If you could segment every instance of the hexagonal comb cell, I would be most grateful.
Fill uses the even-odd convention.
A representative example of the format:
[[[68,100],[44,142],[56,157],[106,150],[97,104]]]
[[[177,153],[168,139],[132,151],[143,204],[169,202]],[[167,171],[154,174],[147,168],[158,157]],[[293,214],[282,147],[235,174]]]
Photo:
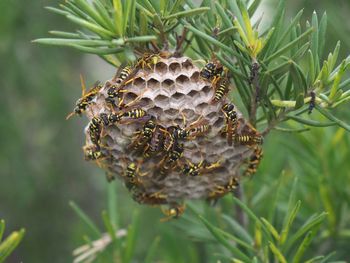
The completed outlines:
[[[238,169],[250,156],[253,150],[247,146],[236,147],[228,145],[226,136],[222,136],[222,131],[225,127],[226,123],[221,107],[228,102],[225,98],[213,105],[211,101],[214,92],[209,81],[202,79],[199,74],[200,70],[186,57],[170,58],[161,58],[152,69],[139,69],[131,82],[122,88],[128,91],[121,94],[126,102],[137,100],[136,107],[130,105],[130,109],[122,109],[122,114],[114,117],[113,122],[103,127],[103,131],[109,150],[104,150],[105,157],[103,166],[111,174],[118,174],[119,179],[124,180],[134,199],[141,203],[148,204],[162,204],[180,202],[185,199],[193,199],[213,197],[218,186],[227,185],[232,177],[239,177]],[[89,145],[94,141],[90,138],[91,120],[98,112],[112,113],[111,106],[105,101],[107,84],[98,95],[96,102],[87,112],[89,123],[85,131]],[[168,127],[179,127],[187,131],[193,132],[203,128],[204,132],[190,138],[178,139],[174,140]],[[184,165],[199,164],[202,160],[206,167],[199,168],[200,176],[189,176],[184,171]],[[129,177],[125,176],[128,168],[138,180],[131,184]],[[240,130],[253,130],[245,127],[246,123],[243,118],[240,122]],[[143,137],[142,130],[147,130],[150,135]],[[169,157],[178,155],[174,161]],[[206,129],[206,125],[211,129]]]

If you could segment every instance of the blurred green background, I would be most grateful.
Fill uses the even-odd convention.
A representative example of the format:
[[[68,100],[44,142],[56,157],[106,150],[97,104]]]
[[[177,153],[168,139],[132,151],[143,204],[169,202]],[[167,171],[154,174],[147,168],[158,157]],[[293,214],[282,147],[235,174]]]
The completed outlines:
[[[71,262],[73,249],[84,243],[82,237],[85,233],[85,227],[69,207],[68,202],[72,199],[101,226],[100,211],[106,207],[106,184],[103,172],[83,160],[81,148],[84,142],[82,134],[84,120],[77,117],[65,122],[65,117],[72,109],[75,101],[80,95],[79,74],[83,74],[89,84],[110,78],[114,72],[113,68],[91,55],[84,55],[72,50],[30,44],[31,39],[47,36],[47,31],[53,28],[63,30],[70,28],[66,20],[43,9],[46,5],[57,5],[56,1],[33,0],[27,3],[22,1],[2,0],[0,6],[2,13],[0,17],[0,88],[0,217],[7,221],[7,232],[24,226],[27,231],[24,241],[8,262]],[[350,177],[350,135],[337,128],[318,129],[314,128],[309,132],[301,134],[271,133],[264,144],[265,157],[258,173],[253,180],[247,180],[244,185],[247,202],[253,207],[255,212],[265,214],[269,193],[274,191],[278,179],[284,172],[279,209],[284,211],[293,176],[297,175],[300,180],[296,198],[303,200],[301,215],[305,217],[327,210],[329,215],[322,229],[325,240],[322,246],[315,248],[315,254],[337,251],[336,258],[345,260],[350,258],[348,247],[350,239]],[[124,223],[129,223],[133,210],[139,209],[143,223],[153,226],[153,222],[158,223],[152,228],[140,229],[137,245],[136,258],[141,258],[155,236],[159,235],[163,237],[159,250],[160,257],[166,262],[209,262],[202,243],[186,238],[186,234],[170,234],[176,231],[175,223],[158,224],[161,215],[158,209],[139,206],[128,197],[125,190],[119,184],[118,189],[119,212]],[[326,52],[333,49],[338,38],[342,42],[341,57],[348,55],[350,48],[350,25],[347,21],[350,8],[350,1],[311,0],[307,1],[287,1],[290,16],[304,7],[304,17],[310,17],[314,8],[320,16],[326,10],[328,14],[329,22]],[[337,114],[345,121],[350,120],[348,105],[343,105]],[[226,197],[214,210],[223,209],[230,212],[230,197]],[[262,1],[273,11],[275,1]]]

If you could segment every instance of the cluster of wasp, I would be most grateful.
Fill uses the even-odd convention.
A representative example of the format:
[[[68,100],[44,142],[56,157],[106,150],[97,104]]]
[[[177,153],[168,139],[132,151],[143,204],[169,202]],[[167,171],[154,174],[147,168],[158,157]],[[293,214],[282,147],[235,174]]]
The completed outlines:
[[[187,125],[186,116],[182,113],[182,125],[176,124],[166,125],[159,121],[159,116],[155,116],[149,113],[138,103],[144,94],[139,95],[129,102],[124,95],[128,93],[128,85],[134,81],[135,77],[140,70],[144,73],[153,68],[160,60],[166,57],[161,54],[144,54],[133,66],[121,66],[112,80],[103,85],[96,83],[90,90],[86,91],[85,85],[82,79],[83,95],[77,102],[73,112],[68,115],[67,119],[76,114],[80,115],[90,109],[95,102],[97,95],[103,94],[104,103],[108,109],[97,114],[91,110],[92,114],[90,121],[87,127],[88,138],[87,145],[83,147],[86,160],[96,161],[99,165],[102,160],[115,157],[108,153],[108,146],[103,144],[104,130],[110,127],[137,125],[132,137],[126,148],[125,155],[132,155],[137,157],[131,159],[121,156],[115,162],[122,160],[126,164],[121,175],[128,190],[132,193],[134,200],[140,203],[155,205],[169,204],[171,208],[163,210],[168,217],[166,218],[176,217],[184,212],[184,206],[169,200],[166,192],[162,190],[151,193],[147,191],[148,186],[146,178],[151,177],[160,181],[176,170],[181,177],[199,177],[219,170],[223,164],[220,159],[211,163],[205,159],[195,163],[184,158],[185,143],[207,135],[211,129],[209,122],[201,116]],[[252,153],[247,161],[248,163],[244,175],[254,174],[262,157],[262,151],[259,146],[262,142],[262,137],[250,124],[248,131],[237,131],[240,124],[234,104],[226,103],[226,96],[230,90],[229,71],[218,62],[213,60],[207,63],[200,71],[200,78],[210,84],[213,90],[213,95],[209,104],[223,104],[220,108],[224,121],[224,125],[220,131],[221,136],[227,140],[227,145],[246,145]],[[207,199],[217,199],[234,190],[238,185],[238,177],[232,177],[225,185],[214,185],[212,189],[207,195]],[[152,159],[154,164],[152,171],[141,172],[141,167],[143,163]],[[113,171],[109,173],[108,179],[113,179]],[[108,167],[103,167],[109,171]]]

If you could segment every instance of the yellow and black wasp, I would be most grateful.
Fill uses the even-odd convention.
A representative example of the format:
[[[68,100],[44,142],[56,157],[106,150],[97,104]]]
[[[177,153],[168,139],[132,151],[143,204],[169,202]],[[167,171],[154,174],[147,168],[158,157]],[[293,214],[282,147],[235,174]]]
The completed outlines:
[[[259,147],[255,147],[254,150],[253,154],[250,157],[248,162],[248,166],[245,172],[244,173],[245,176],[250,176],[256,173],[257,170],[262,158],[263,158],[263,150]]]
[[[221,166],[220,161],[218,161],[214,163],[208,163],[207,161],[203,160],[200,163],[196,164],[190,163],[192,162],[187,161],[188,163],[184,165],[182,170],[182,174],[189,176],[199,176],[203,174],[203,173],[207,173],[211,171],[220,167]]]
[[[135,191],[137,188],[142,187],[142,182],[140,178],[140,177],[145,176],[149,173],[140,173],[140,164],[136,164],[135,162],[130,162],[127,167],[125,173],[126,183],[126,187],[127,187],[129,191]]]
[[[166,155],[162,160],[160,163],[160,173],[161,175],[165,175],[170,171],[176,166],[177,162],[183,155],[184,150],[184,146],[182,143],[178,143],[177,140],[172,146],[170,150],[171,151],[168,151]]]
[[[96,116],[92,118],[88,126],[88,130],[90,135],[90,139],[92,143],[96,146],[99,151],[100,147],[100,140],[103,127],[103,120],[100,116]]]
[[[174,218],[176,219],[180,217],[185,211],[186,206],[183,204],[179,205],[181,204],[173,203],[175,204],[171,204],[168,209],[161,208],[161,209],[163,213],[166,217],[161,219],[160,221],[163,222],[169,221],[169,220]]]
[[[104,157],[104,155],[99,147],[97,147],[94,145],[90,145],[88,146],[84,146],[83,148],[85,160],[90,161],[94,161]]]
[[[132,76],[136,74],[137,73],[137,69],[129,67],[130,66],[123,67],[121,66],[118,70],[113,80],[115,83],[110,86],[107,91],[107,97],[105,100],[108,105],[112,106],[119,107],[119,108],[123,106],[123,102],[122,93],[124,93],[128,91],[122,88],[131,81],[132,81]],[[116,106],[115,101],[117,99],[118,99],[118,103]]]
[[[152,66],[158,63],[161,57],[160,54],[156,53],[155,54],[149,53],[144,53],[137,61],[135,65],[135,68],[140,69],[145,69],[145,67],[149,67],[147,68],[152,69]]]
[[[204,79],[208,80],[212,82],[212,84],[216,85],[217,81],[221,78],[221,75],[223,71],[223,67],[220,62],[216,61],[218,62],[211,61],[213,62],[208,62],[202,69],[200,72],[200,76]]]
[[[243,128],[240,132],[240,134],[236,133],[234,133],[232,139],[236,145],[244,145],[253,146],[263,144],[263,136],[249,123],[245,123]],[[243,123],[239,122],[238,126],[239,126]]]
[[[215,90],[214,98],[212,100],[213,102],[217,102],[221,100],[229,91],[229,83],[228,78],[223,78],[219,83],[219,84]]]
[[[232,177],[227,184],[223,185],[224,186],[218,185],[216,185],[214,190],[211,191],[208,195],[208,200],[214,200],[219,198],[227,194],[228,193],[233,192],[239,185],[238,179],[234,177]]]
[[[247,145],[251,146],[264,143],[263,142],[263,138],[261,135],[257,134],[233,134],[233,140],[235,144],[240,145]]]
[[[187,139],[190,140],[195,138],[207,132],[210,128],[207,121],[203,119],[200,116],[200,118],[192,123],[187,127],[183,128],[181,128],[178,126],[171,126],[166,129],[167,130],[162,130],[165,134],[164,149],[167,153],[169,151],[173,144],[179,140],[183,139]],[[183,116],[184,126],[186,126],[186,120],[184,114]]]
[[[162,126],[158,125],[156,125],[152,134],[152,136],[144,151],[143,156],[146,158],[148,158],[159,153],[162,150],[164,141],[164,136],[162,131]]]
[[[237,133],[236,132],[237,126],[237,113],[235,109],[233,104],[227,103],[222,106],[222,110],[224,114],[226,120],[226,124],[224,129],[228,142],[229,145],[232,145],[232,140],[233,134]]]
[[[168,204],[167,203],[167,195],[162,193],[162,191],[160,191],[153,193],[147,193],[139,191],[135,191],[132,196],[133,199],[137,202],[141,204],[158,205]]]
[[[141,131],[136,132],[137,137],[136,138],[133,143],[132,142],[131,148],[135,150],[138,149],[142,148],[147,143],[149,143],[152,138],[157,126],[157,125],[155,122],[154,118],[151,117],[151,119],[145,122]]]
[[[85,82],[81,74],[80,76],[82,91],[82,96],[78,101],[77,99],[76,105],[73,111],[69,114],[68,114],[66,118],[67,120],[76,114],[80,115],[84,112],[85,112],[87,108],[92,101],[96,96],[99,91],[102,87],[98,82],[95,83],[92,88],[90,88],[87,92]]]

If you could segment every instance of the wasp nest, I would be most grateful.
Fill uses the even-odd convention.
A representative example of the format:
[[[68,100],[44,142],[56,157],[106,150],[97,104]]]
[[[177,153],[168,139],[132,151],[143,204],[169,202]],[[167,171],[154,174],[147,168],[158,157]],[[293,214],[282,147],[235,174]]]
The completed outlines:
[[[108,172],[109,178],[117,177],[123,181],[132,194],[133,198],[140,203],[153,204],[176,204],[186,199],[216,199],[231,191],[238,185],[240,168],[244,165],[248,168],[247,173],[254,172],[262,153],[256,146],[259,142],[260,135],[245,121],[241,113],[237,111],[224,95],[226,87],[219,88],[227,84],[219,73],[215,77],[215,64],[209,63],[201,71],[188,57],[166,57],[154,56],[146,60],[141,58],[134,67],[123,69],[118,75],[101,86],[97,86],[84,95],[77,105],[75,113],[81,113],[83,108],[90,122],[86,129],[87,144],[84,148],[86,158],[94,161]]]

